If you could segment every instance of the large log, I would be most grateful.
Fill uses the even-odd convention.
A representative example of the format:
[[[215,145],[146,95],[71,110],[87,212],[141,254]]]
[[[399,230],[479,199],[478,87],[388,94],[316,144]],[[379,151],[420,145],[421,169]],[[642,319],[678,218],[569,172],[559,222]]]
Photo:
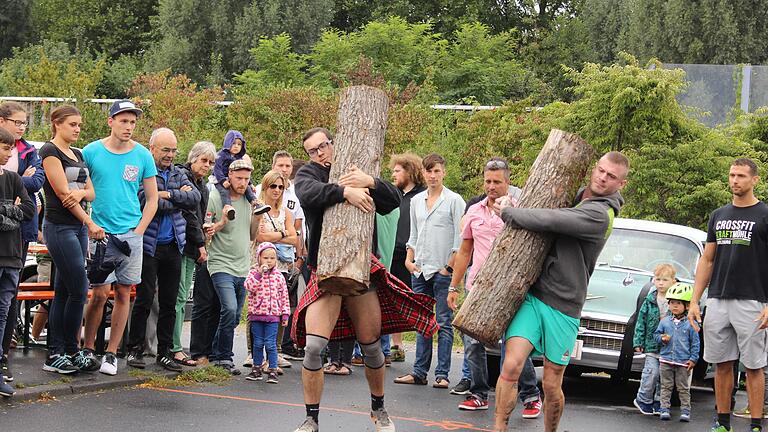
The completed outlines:
[[[366,213],[351,205],[342,203],[327,209],[324,215],[317,270],[319,288],[326,292],[344,295],[357,295],[365,292],[370,282],[370,257],[375,216],[374,212]],[[329,182],[337,182],[350,166],[354,165],[366,173],[375,177],[379,176],[386,129],[389,103],[386,95],[382,90],[367,86],[351,86],[341,93],[337,124],[337,132],[334,144],[334,154],[329,178]]]
[[[552,242],[552,235],[505,227],[497,238],[487,259],[473,281],[472,290],[455,317],[454,326],[489,347],[496,345],[521,305],[528,290],[538,277]],[[531,169],[518,205],[527,208],[561,208],[570,206],[580,185],[584,179],[594,158],[595,150],[577,135],[553,129]]]

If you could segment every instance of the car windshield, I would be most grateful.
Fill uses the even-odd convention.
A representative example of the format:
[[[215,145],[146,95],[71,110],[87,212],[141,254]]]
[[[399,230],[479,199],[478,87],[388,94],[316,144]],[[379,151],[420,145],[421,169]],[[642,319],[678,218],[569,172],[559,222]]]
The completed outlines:
[[[627,229],[614,229],[598,259],[598,265],[615,266],[652,272],[657,265],[663,263],[670,263],[675,267],[678,278],[692,279],[700,253],[696,244],[685,238],[669,234]]]

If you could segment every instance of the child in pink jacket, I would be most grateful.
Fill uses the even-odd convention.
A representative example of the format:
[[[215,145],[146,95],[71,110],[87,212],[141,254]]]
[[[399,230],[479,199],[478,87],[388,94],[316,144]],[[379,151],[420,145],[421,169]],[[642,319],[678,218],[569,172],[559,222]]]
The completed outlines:
[[[277,372],[277,339],[278,325],[286,326],[290,311],[290,307],[287,287],[285,279],[281,272],[276,269],[277,253],[275,246],[269,242],[263,242],[257,247],[258,266],[251,269],[244,283],[247,294],[248,314],[253,342],[253,367],[251,373],[247,375],[246,380],[257,381],[264,379],[260,367],[263,362],[263,352],[266,347],[269,370],[267,377],[267,383],[278,383]]]

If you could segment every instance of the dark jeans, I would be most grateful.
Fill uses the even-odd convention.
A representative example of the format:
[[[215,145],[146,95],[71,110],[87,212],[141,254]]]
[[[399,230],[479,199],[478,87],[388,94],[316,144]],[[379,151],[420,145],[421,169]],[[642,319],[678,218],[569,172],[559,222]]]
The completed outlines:
[[[220,305],[218,297],[213,287],[210,275],[207,268],[207,262],[196,266],[193,294],[193,305],[191,315],[190,356],[195,359],[202,357],[209,357],[212,353],[212,345],[214,336],[218,326],[220,310]]]
[[[346,339],[344,340],[334,340],[329,342],[327,348],[329,360],[332,363],[340,363],[350,365],[352,359],[355,346],[355,339]]]
[[[157,323],[157,355],[167,355],[173,345],[173,331],[175,323],[175,306],[179,286],[181,266],[181,255],[177,243],[173,242],[166,245],[157,245],[154,257],[144,253],[142,268],[142,282],[137,286],[136,299],[132,310],[128,349],[137,352],[144,352],[145,344],[147,321],[154,298],[156,292],[158,297],[159,311]]]
[[[430,280],[425,280],[424,276],[412,277],[412,284],[414,292],[428,295],[436,299],[435,312],[436,320],[439,327],[438,333],[437,362],[435,370],[435,378],[447,378],[450,370],[452,346],[454,337],[452,328],[453,312],[448,306],[447,301],[448,290],[452,276],[446,276],[436,272]],[[426,378],[431,365],[433,340],[417,333],[416,358],[412,374],[420,378]]]
[[[483,344],[467,335],[462,335],[465,348],[465,358],[470,370],[471,382],[470,392],[475,396],[482,400],[488,400],[488,393],[490,389],[488,381],[488,372],[486,360],[486,351]]]
[[[45,220],[43,229],[46,234],[46,243],[56,269],[53,284],[55,295],[49,311],[49,354],[73,354],[78,350],[80,330],[82,325],[84,304],[86,303],[89,284],[86,273],[85,262],[87,253],[88,233],[85,225],[56,224]]]
[[[9,352],[11,341],[15,331],[19,311],[16,299],[19,282],[17,274],[17,285],[12,297],[12,300],[7,315],[7,320],[4,325],[4,332],[2,338],[2,352],[7,356]],[[22,241],[22,267],[26,259],[29,243],[30,242]]]
[[[390,273],[407,285],[408,287],[412,287],[411,274],[405,266],[406,252],[405,247],[401,250],[395,248],[393,254],[392,265],[391,263]]]
[[[8,316],[8,312],[13,304],[17,290],[20,270],[7,267],[0,267],[0,331],[4,332],[6,327],[6,320]],[[3,349],[5,348],[0,348],[0,356],[7,355],[8,352]],[[4,334],[0,333],[0,337],[4,337]]]

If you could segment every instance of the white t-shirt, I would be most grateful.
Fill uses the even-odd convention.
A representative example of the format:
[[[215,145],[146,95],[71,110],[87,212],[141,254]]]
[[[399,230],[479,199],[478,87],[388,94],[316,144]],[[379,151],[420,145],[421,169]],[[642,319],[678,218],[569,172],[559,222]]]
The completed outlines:
[[[295,186],[292,182],[284,192],[282,206],[286,209],[291,212],[294,222],[299,219],[303,221],[305,217],[298,198],[295,192]],[[262,187],[260,183],[256,187],[256,197],[260,196]]]

